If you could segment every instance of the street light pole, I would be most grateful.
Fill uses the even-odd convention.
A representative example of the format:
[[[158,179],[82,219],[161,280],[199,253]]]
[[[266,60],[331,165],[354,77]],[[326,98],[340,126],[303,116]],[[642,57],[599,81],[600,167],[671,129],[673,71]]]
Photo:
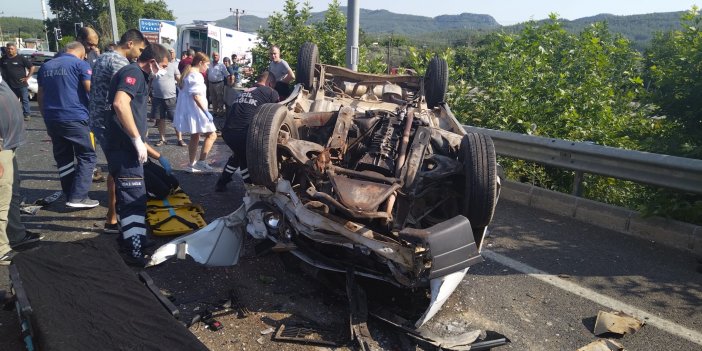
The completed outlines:
[[[46,45],[46,51],[50,50],[48,38],[48,31],[46,23],[48,20],[48,16],[45,3],[45,0],[40,0],[41,4],[41,9],[43,20],[45,37]]]
[[[57,33],[57,28],[60,28],[60,22],[59,17],[60,11],[56,10],[55,15],[56,20],[57,24],[55,28],[54,26],[54,35],[56,47],[56,51],[58,54],[59,48],[59,41]]]
[[[347,36],[346,59],[346,67],[354,71],[358,70],[359,52],[359,4],[360,0],[348,0],[347,5]]]
[[[111,19],[112,29],[113,39],[113,43],[117,43],[119,39],[117,24],[115,5],[115,1],[113,0],[109,0],[109,4]]]

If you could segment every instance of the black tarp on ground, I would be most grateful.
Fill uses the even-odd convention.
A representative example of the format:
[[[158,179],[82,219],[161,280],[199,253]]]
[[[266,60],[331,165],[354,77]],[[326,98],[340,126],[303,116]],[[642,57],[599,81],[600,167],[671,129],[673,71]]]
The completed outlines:
[[[77,242],[48,244],[19,254],[12,261],[17,267],[33,311],[32,323],[35,335],[34,341],[41,351],[58,350],[208,350],[188,330],[170,315],[124,262],[114,248],[104,242],[88,240]]]

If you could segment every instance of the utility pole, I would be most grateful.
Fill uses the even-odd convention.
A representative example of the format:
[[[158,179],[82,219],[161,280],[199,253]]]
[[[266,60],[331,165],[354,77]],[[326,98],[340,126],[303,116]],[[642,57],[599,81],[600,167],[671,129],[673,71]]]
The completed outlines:
[[[390,74],[391,72],[391,61],[390,56],[392,37],[392,32],[389,38],[388,38],[387,57],[387,74]]]
[[[46,51],[50,51],[48,36],[48,31],[47,26],[46,24],[48,20],[48,16],[46,8],[45,1],[44,0],[40,0],[41,4],[41,9],[44,25],[44,30],[46,45]]]
[[[117,43],[119,41],[119,37],[117,23],[115,5],[115,1],[113,0],[109,0],[109,4],[110,14],[112,29],[113,43]]]
[[[60,13],[58,10],[55,12],[55,16],[57,24],[57,25],[54,29],[54,34],[56,46],[56,51],[58,54],[59,50],[59,37],[61,33],[60,28],[60,23],[59,16],[60,18]]]
[[[348,0],[347,13],[347,31],[346,62],[346,67],[354,71],[356,71],[358,67],[359,43],[359,4],[360,0]]]
[[[240,15],[243,15],[245,12],[245,10],[234,9],[230,8],[230,13],[231,11],[234,15],[235,13],[236,21],[236,30],[239,31],[240,31]]]

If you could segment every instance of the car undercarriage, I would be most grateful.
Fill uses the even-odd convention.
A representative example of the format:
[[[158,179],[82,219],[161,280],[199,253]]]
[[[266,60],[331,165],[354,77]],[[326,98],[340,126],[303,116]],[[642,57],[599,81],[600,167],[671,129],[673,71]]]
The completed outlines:
[[[288,251],[309,264],[325,270],[344,272],[352,266],[356,275],[384,281],[402,288],[430,288],[432,281],[461,280],[470,266],[482,261],[479,251],[498,198],[500,182],[497,176],[494,146],[489,136],[465,132],[445,102],[448,75],[446,62],[436,57],[430,61],[425,77],[413,75],[377,75],[354,72],[345,68],[319,64],[316,45],[306,42],[300,50],[297,67],[298,83],[290,97],[281,103],[261,105],[249,128],[247,155],[249,172],[255,186],[248,189],[246,200],[250,233],[256,237],[272,239],[278,251]],[[416,326],[427,321],[434,314],[427,311]],[[436,304],[437,291],[432,287],[432,305]]]

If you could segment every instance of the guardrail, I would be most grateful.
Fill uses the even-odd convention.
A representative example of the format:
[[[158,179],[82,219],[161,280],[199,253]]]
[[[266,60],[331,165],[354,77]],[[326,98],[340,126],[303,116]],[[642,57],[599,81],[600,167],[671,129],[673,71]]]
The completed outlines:
[[[575,142],[551,138],[533,136],[469,126],[463,126],[467,132],[475,132],[488,135],[493,139],[497,154],[509,157],[531,161],[543,164],[576,171],[573,194],[580,196],[583,173],[595,174],[694,193],[702,194],[702,160],[692,159],[609,147],[580,142]]]

